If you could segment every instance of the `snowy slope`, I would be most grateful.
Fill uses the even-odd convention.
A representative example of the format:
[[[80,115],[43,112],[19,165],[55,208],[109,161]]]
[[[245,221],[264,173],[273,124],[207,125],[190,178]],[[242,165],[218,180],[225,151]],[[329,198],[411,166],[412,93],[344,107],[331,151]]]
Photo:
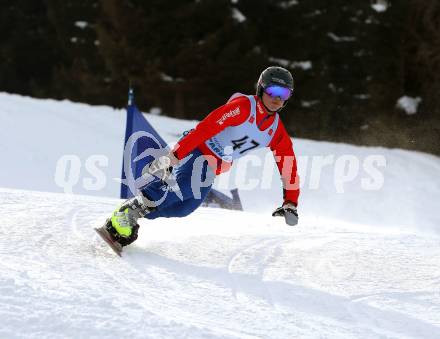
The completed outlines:
[[[301,225],[292,228],[284,225],[281,218],[272,218],[269,213],[281,203],[280,183],[274,164],[264,151],[257,153],[258,158],[243,158],[229,175],[218,177],[217,188],[224,190],[238,186],[246,212],[237,212],[203,208],[184,219],[142,220],[139,241],[126,249],[123,258],[116,257],[96,236],[93,228],[101,224],[118,203],[122,145],[125,125],[125,111],[102,106],[92,106],[65,101],[39,100],[0,92],[0,146],[2,162],[0,168],[0,203],[3,208],[0,243],[0,338],[106,337],[163,338],[439,338],[440,331],[440,218],[437,212],[440,195],[440,158],[428,154],[294,139],[303,186],[299,209]],[[194,126],[195,122],[148,115],[148,119],[168,142],[176,141],[181,132]],[[385,159],[385,166],[368,167],[370,157]],[[369,184],[379,182],[384,181],[374,189],[367,189]],[[60,164],[67,157],[70,162],[64,169]]]
[[[0,187],[114,197],[119,197],[122,162],[123,141],[125,130],[125,110],[101,106],[93,106],[66,101],[40,100],[0,92],[0,125],[2,129],[0,136],[0,151],[3,159],[0,169]],[[300,215],[307,218],[330,219],[406,231],[440,234],[440,216],[436,211],[440,197],[440,158],[422,153],[373,147],[361,147],[349,145],[298,139],[293,138],[301,179]],[[282,202],[281,186],[278,173],[271,154],[264,149],[238,161],[231,172],[218,178],[215,187],[227,193],[229,189],[238,187],[246,211],[269,214]],[[169,143],[175,142],[182,132],[195,126],[196,122],[180,120],[148,114],[149,121]],[[368,168],[368,159],[378,158],[385,163]],[[365,182],[380,183],[382,179],[383,184],[371,189],[365,189]],[[72,160],[63,168],[62,163],[65,158]]]
[[[97,238],[92,229],[113,209],[116,200],[100,198],[0,189],[0,203],[9,212],[2,220],[3,236],[0,241],[0,338],[26,337],[31,338],[65,337],[197,338],[438,338],[440,334],[440,295],[439,290],[440,252],[439,239],[408,234],[382,233],[348,224],[318,224],[313,220],[304,220],[301,227],[291,228],[274,225],[270,217],[215,209],[200,209],[186,219],[160,220],[142,222],[139,242],[127,249],[122,259],[117,257]]]

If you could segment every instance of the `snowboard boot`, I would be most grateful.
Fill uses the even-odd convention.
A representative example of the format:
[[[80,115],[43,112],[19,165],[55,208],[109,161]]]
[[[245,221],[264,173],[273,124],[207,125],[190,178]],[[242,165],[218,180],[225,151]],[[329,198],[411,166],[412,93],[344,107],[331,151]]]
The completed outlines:
[[[110,234],[114,241],[116,241],[123,246],[129,245],[137,239],[139,226],[137,222],[138,219],[144,216],[154,209],[147,206],[143,202],[143,197],[139,196],[127,200],[119,207],[114,211],[111,217],[106,224],[106,229]]]

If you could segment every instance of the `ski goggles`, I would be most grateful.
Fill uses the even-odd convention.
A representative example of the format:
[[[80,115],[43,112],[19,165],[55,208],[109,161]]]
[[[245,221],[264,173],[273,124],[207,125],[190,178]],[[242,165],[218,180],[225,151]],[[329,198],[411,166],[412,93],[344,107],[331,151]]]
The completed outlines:
[[[272,85],[265,88],[264,87],[264,92],[270,96],[275,98],[278,97],[283,101],[285,101],[289,99],[292,94],[292,90],[286,87],[278,86],[276,85]]]

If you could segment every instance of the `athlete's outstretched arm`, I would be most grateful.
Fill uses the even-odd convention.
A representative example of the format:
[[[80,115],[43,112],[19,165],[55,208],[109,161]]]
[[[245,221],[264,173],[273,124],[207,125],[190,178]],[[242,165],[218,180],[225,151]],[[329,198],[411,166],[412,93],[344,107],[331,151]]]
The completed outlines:
[[[290,137],[283,124],[280,123],[270,145],[270,147],[273,153],[280,173],[283,186],[283,199],[285,204],[290,202],[297,206],[300,192],[299,185],[299,177],[297,173],[297,164],[292,142]]]

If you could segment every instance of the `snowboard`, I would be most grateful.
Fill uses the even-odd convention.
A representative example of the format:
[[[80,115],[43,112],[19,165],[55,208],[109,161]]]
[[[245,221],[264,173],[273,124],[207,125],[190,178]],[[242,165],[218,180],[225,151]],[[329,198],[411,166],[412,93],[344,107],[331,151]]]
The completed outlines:
[[[111,236],[107,230],[105,225],[103,226],[98,228],[94,228],[97,233],[108,245],[118,256],[122,257],[122,245],[112,239]]]

